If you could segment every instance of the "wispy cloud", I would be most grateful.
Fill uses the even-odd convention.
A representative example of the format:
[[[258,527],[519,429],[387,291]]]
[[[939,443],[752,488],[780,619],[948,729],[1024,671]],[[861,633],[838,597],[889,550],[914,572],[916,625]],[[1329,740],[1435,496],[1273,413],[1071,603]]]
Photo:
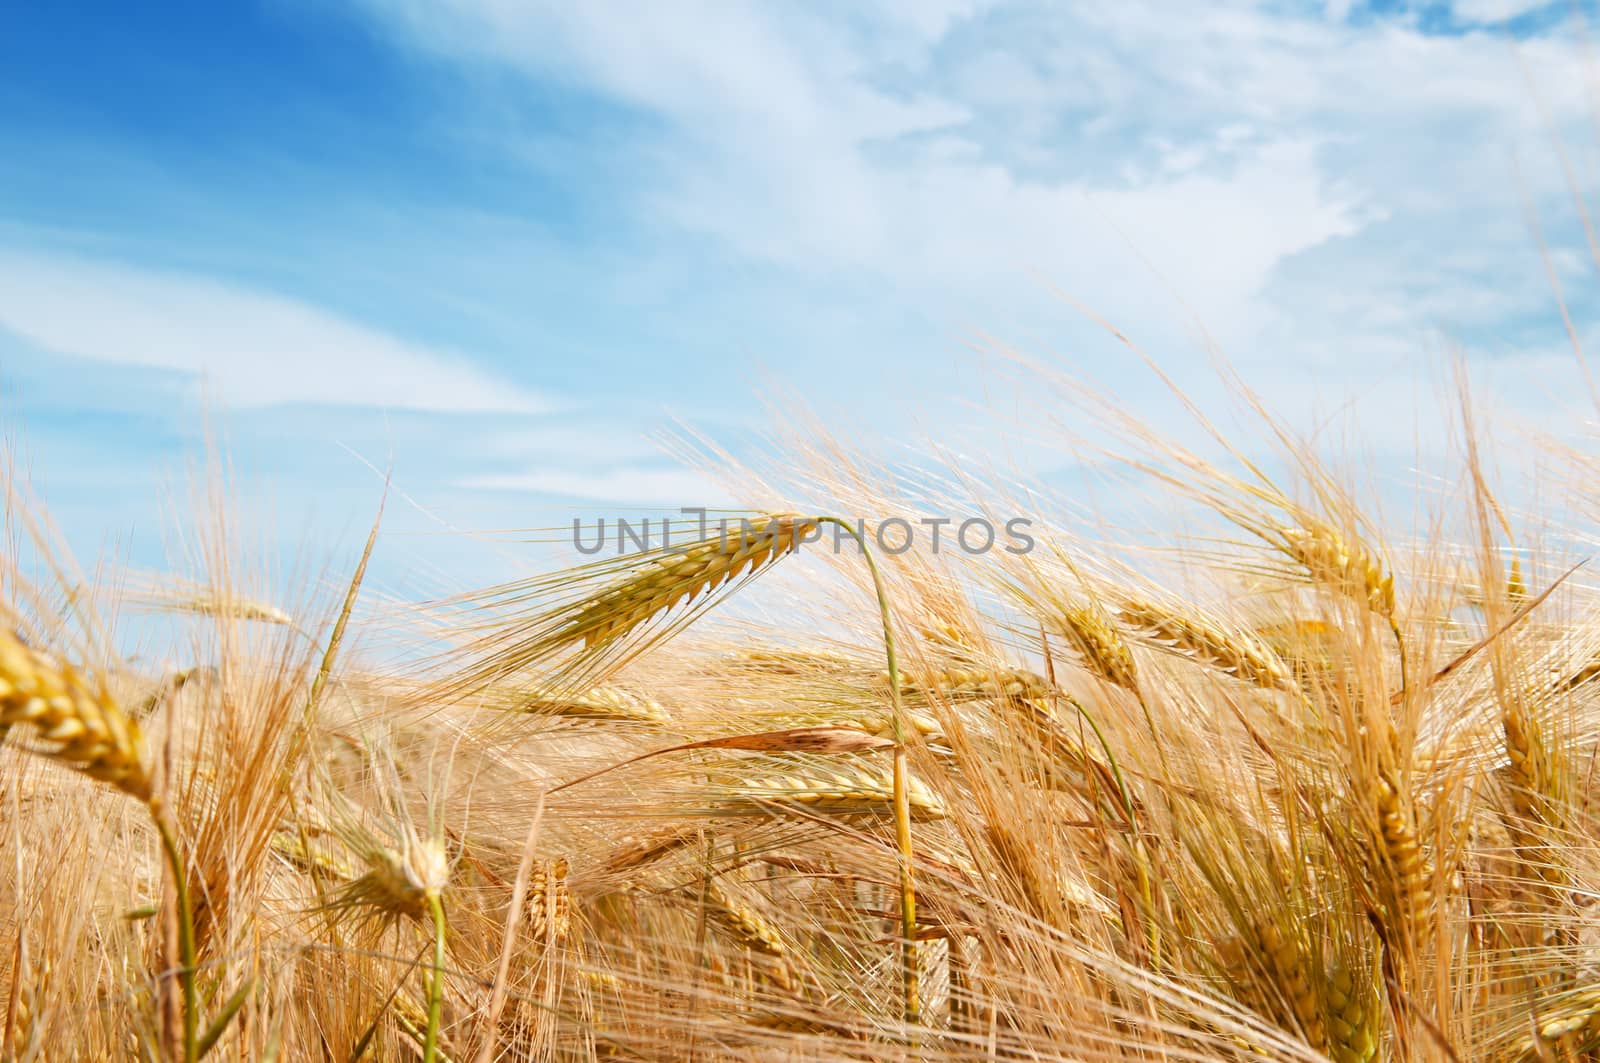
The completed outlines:
[[[103,362],[179,371],[207,384],[208,396],[227,405],[249,407],[296,403],[456,412],[534,413],[549,404],[538,395],[498,378],[458,353],[433,350],[284,297],[229,285],[212,279],[68,257],[0,252],[0,327],[44,351]]]
[[[1426,332],[1440,300],[1469,308],[1518,297],[1517,313],[1540,307],[1536,275],[1507,292],[1503,269],[1441,270],[1435,300],[1392,287],[1392,269],[1411,270],[1422,247],[1457,263],[1468,250],[1492,258],[1532,244],[1520,223],[1524,194],[1541,203],[1567,195],[1549,153],[1541,105],[1553,116],[1553,131],[1582,135],[1588,107],[1580,52],[1558,31],[1517,43],[1488,32],[1428,33],[1411,12],[1344,22],[1350,4],[1327,10],[1231,0],[1176,19],[1160,4],[1074,5],[974,2],[938,5],[911,19],[896,5],[854,6],[848,19],[827,8],[748,4],[654,7],[622,20],[606,5],[511,4],[497,0],[362,0],[405,41],[468,65],[508,67],[535,81],[575,84],[661,122],[641,129],[629,148],[650,164],[650,179],[636,184],[641,213],[674,230],[661,239],[708,238],[743,261],[806,277],[888,278],[909,304],[1016,319],[1028,315],[1028,275],[1057,282],[1116,322],[1150,329],[1152,300],[1174,319],[1174,294],[1235,354],[1285,350],[1285,319],[1311,344],[1348,335],[1348,324],[1279,283],[1290,265],[1337,296],[1355,286],[1370,300],[1386,297],[1389,326]],[[1462,0],[1455,10],[1460,24],[1506,19],[1536,6],[1519,0]],[[1535,91],[1523,81],[1517,64],[1534,73]]]

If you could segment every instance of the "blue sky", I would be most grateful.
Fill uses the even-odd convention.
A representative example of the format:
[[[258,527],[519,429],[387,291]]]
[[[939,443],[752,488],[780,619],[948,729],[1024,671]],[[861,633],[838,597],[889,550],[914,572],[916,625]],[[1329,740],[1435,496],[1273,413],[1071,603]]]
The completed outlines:
[[[226,438],[243,502],[280,550],[330,532],[357,538],[379,487],[362,458],[396,468],[400,532],[554,524],[574,506],[689,505],[725,498],[650,441],[674,416],[741,451],[763,430],[759,395],[784,386],[875,452],[932,439],[1052,477],[1069,459],[1022,426],[1038,389],[1014,367],[972,348],[975,334],[999,337],[1112,388],[1135,408],[1167,409],[1148,371],[1049,290],[1053,284],[1120,326],[1197,395],[1213,394],[1205,343],[1213,340],[1284,415],[1311,420],[1353,403],[1378,458],[1444,442],[1437,418],[1416,408],[1458,351],[1487,378],[1509,419],[1553,430],[1589,415],[1529,219],[1532,208],[1582,335],[1590,333],[1594,269],[1553,142],[1565,144],[1581,190],[1594,189],[1597,138],[1588,54],[1565,1],[1038,3],[955,0],[892,4],[547,4],[514,0],[172,0],[159,6],[0,3],[0,398],[8,431],[67,533],[86,553],[110,544],[151,565],[173,542],[163,523],[210,424]],[[452,549],[419,536],[409,548],[444,566]]]

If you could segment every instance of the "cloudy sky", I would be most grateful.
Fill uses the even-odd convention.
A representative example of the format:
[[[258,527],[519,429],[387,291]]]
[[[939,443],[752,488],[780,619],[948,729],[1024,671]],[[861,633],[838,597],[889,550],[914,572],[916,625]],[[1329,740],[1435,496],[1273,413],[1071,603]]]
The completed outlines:
[[[1593,265],[1571,189],[1592,194],[1600,135],[1593,56],[1569,0],[1089,2],[558,3],[523,0],[171,0],[156,7],[69,1],[0,5],[0,408],[8,437],[75,542],[147,553],[209,427],[225,439],[242,493],[269,511],[274,535],[360,529],[378,493],[370,463],[393,466],[415,528],[550,525],[563,506],[688,505],[716,497],[651,443],[670,414],[738,448],[762,429],[760,396],[787,387],[847,433],[893,444],[927,436],[979,452],[998,447],[1030,397],[1026,375],[974,348],[974,336],[996,337],[1159,409],[1152,376],[1057,291],[1124,329],[1184,385],[1206,395],[1210,342],[1290,418],[1359,406],[1373,450],[1401,452],[1436,428],[1414,408],[1459,353],[1482,374],[1511,417],[1542,424],[1591,415],[1553,293],[1560,286],[1583,338],[1593,323]],[[1064,458],[1035,444],[1021,461],[1046,478]]]

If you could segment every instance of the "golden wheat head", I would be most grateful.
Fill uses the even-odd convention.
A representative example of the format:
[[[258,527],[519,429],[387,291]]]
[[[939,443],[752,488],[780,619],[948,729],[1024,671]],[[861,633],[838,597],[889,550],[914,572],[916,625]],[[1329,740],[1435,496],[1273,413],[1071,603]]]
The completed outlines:
[[[142,735],[137,725],[103,689],[92,685],[70,665],[59,663],[30,648],[9,631],[0,631],[0,725],[30,725],[38,741],[37,752],[68,764],[139,799],[150,799],[150,779],[144,766]]]

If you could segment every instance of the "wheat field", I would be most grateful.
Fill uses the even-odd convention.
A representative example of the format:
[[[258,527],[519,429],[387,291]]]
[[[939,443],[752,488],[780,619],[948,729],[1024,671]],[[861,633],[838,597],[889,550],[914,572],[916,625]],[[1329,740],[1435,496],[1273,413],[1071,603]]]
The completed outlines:
[[[202,545],[202,569],[134,581],[107,562],[81,572],[50,534],[46,508],[11,485],[0,644],[0,955],[3,1058],[19,1060],[1117,1060],[1591,1060],[1600,1055],[1600,819],[1591,788],[1600,747],[1600,591],[1585,561],[1600,497],[1593,453],[1542,440],[1490,439],[1465,388],[1441,398],[1457,429],[1397,508],[1355,458],[1339,463],[1244,397],[1266,447],[1206,432],[1186,445],[1107,405],[1083,431],[1116,479],[1197,517],[1139,534],[1031,485],[952,464],[915,485],[806,425],[796,429],[782,471],[729,470],[756,505],[742,531],[417,601],[387,600],[364,579],[368,557],[385,548],[381,516],[354,571],[310,583],[300,606],[259,599],[223,508],[199,508],[187,538]],[[869,525],[934,513],[1031,516],[1031,551],[882,551]],[[130,614],[157,612],[170,643],[132,654],[118,637]],[[1500,473],[1490,446],[1540,448],[1540,483]]]

